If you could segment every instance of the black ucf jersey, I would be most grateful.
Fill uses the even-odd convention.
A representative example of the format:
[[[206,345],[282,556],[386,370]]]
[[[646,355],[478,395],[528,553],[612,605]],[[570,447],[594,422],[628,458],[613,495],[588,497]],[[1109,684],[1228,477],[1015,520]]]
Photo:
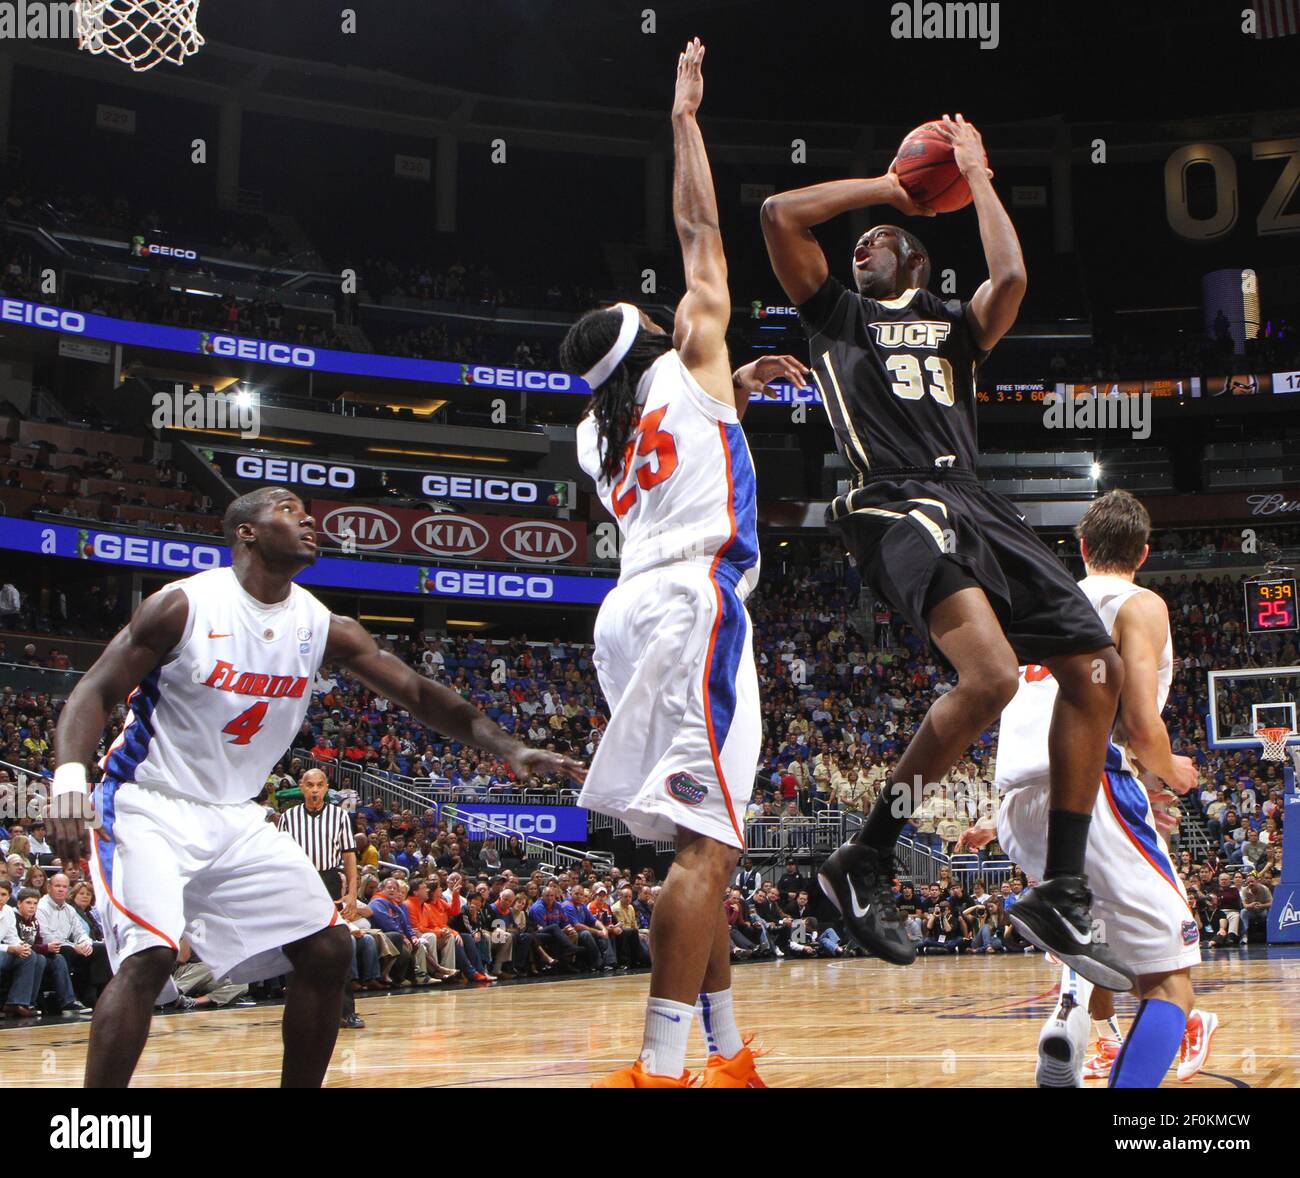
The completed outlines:
[[[945,302],[928,290],[910,289],[892,300],[864,298],[831,276],[798,311],[810,339],[813,372],[840,449],[855,474],[858,487],[889,472],[907,471],[922,479],[922,471],[953,469],[974,473],[977,453],[974,373],[984,355],[974,343],[961,301]]]

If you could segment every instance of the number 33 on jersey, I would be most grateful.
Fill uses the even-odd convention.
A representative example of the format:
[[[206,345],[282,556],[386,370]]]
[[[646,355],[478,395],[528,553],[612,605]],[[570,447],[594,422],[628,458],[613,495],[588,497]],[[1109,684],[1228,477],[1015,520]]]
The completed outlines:
[[[593,479],[601,502],[618,523],[622,540],[620,582],[652,566],[683,561],[729,561],[754,586],[759,575],[753,462],[734,408],[719,402],[703,391],[674,351],[668,351],[645,372],[638,387],[639,414],[616,479],[608,482],[600,474],[601,446],[594,417],[585,415],[577,430],[577,454],[582,468]]]

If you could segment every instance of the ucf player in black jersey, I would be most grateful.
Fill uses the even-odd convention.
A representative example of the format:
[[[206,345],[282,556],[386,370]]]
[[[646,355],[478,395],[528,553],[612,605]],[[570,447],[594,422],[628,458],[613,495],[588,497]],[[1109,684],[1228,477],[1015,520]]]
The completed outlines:
[[[810,335],[813,370],[840,449],[856,473],[855,487],[828,508],[828,522],[854,554],[866,584],[932,642],[958,673],[957,687],[934,701],[859,833],[826,861],[818,878],[859,942],[887,961],[908,965],[916,953],[902,931],[892,893],[896,841],[927,783],[938,783],[984,729],[992,725],[1017,689],[1019,665],[1044,664],[1060,682],[1050,730],[1051,800],[1045,880],[1022,894],[1009,916],[1023,935],[1105,989],[1128,990],[1134,980],[1093,929],[1085,870],[1089,823],[1122,684],[1123,668],[1108,633],[1066,569],[1009,502],[977,482],[974,369],[1014,323],[1028,282],[1017,234],[991,183],[979,133],[959,115],[942,123],[972,193],[989,275],[968,302],[944,302],[926,289],[931,263],[923,243],[906,229],[880,224],[863,235],[852,254],[853,291],[833,277],[811,227],[854,209],[887,204],[909,216],[923,215],[894,174],[824,183],[771,196],[762,208],[762,227],[773,268]]]

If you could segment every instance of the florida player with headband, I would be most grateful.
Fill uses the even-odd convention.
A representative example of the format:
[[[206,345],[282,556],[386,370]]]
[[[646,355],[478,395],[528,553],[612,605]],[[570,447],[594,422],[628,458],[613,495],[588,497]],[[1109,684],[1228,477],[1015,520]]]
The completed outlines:
[[[865,583],[933,643],[958,673],[957,687],[933,703],[857,836],[828,859],[818,875],[858,941],[888,962],[911,964],[916,950],[903,933],[893,898],[894,847],[926,784],[939,782],[982,730],[993,724],[1016,691],[1018,666],[1031,662],[1049,666],[1060,687],[1051,727],[1051,793],[1044,883],[1023,893],[1010,916],[1022,934],[1103,987],[1127,991],[1133,975],[1095,935],[1084,868],[1090,818],[1123,679],[1122,664],[1088,600],[1011,503],[981,486],[976,476],[975,369],[1015,321],[1028,282],[1016,230],[993,188],[979,134],[960,114],[939,124],[972,194],[989,274],[969,302],[945,302],[926,289],[932,262],[922,242],[907,230],[883,223],[860,238],[852,257],[853,292],[832,275],[812,227],[856,209],[888,204],[908,215],[925,215],[894,174],[825,183],[771,196],[762,208],[762,226],[773,268],[810,335],[814,374],[840,449],[856,473],[854,489],[831,502],[826,518],[858,561]]]
[[[1182,1043],[1178,1079],[1187,1081],[1203,1067],[1218,1021],[1214,1013],[1195,1010],[1190,969],[1201,961],[1197,923],[1163,837],[1174,823],[1155,805],[1192,791],[1198,779],[1193,759],[1175,754],[1161,717],[1173,678],[1173,651],[1167,606],[1159,595],[1134,583],[1136,571],[1147,559],[1151,519],[1140,501],[1118,489],[1092,501],[1076,529],[1087,573],[1080,586],[1115,641],[1126,672],[1118,719],[1090,829],[1088,859],[1098,865],[1096,911],[1114,948],[1137,973],[1138,1012],[1126,1041],[1110,1053],[1104,1046],[1117,1033],[1113,996],[1063,967],[1058,1004],[1039,1034],[1038,1087],[1078,1087],[1089,1074],[1083,1065],[1091,1012],[1103,1046],[1091,1068],[1091,1078],[1109,1075],[1113,1087],[1156,1087]],[[1005,853],[1032,875],[1042,870],[1045,851],[1042,837],[1049,779],[1047,729],[1057,692],[1055,679],[1043,666],[1022,667],[1019,689],[1001,717],[995,786],[1001,800],[996,820],[986,817],[962,834],[957,849],[983,847],[996,834]]]
[[[780,377],[802,386],[807,370],[791,357],[768,357],[732,373],[725,338],[732,306],[710,166],[695,115],[701,99],[703,47],[696,38],[679,57],[672,120],[675,148],[673,207],[687,281],[670,336],[629,303],[589,312],[570,329],[559,351],[565,370],[582,374],[594,394],[577,430],[578,459],[618,524],[622,539],[620,582],[603,602],[596,622],[594,663],[611,713],[578,804],[618,817],[641,838],[676,841],[677,854],[656,903],[650,929],[652,973],[642,1050],[635,1063],[598,1082],[599,1087],[686,1087],[685,1055],[697,1007],[710,1053],[703,1082],[708,1087],[764,1087],[731,1012],[730,937],[721,898],[743,845],[742,817],[751,792],[760,750],[761,722],[750,622],[743,602],[758,580],[755,473],[740,421],[751,393]]]
[[[218,976],[249,982],[293,971],[284,1012],[282,1085],[319,1087],[331,1057],[340,1022],[343,984],[351,956],[349,933],[311,862],[291,836],[268,824],[255,798],[303,724],[316,671],[325,661],[339,666],[431,728],[500,757],[521,777],[558,771],[581,781],[583,767],[551,752],[527,748],[452,691],[423,677],[379,647],[357,621],[334,614],[292,579],[317,559],[316,526],[300,499],[287,489],[270,487],[244,494],[228,507],[223,522],[233,564],[173,582],[146,599],[73,691],[59,719],[51,803],[56,844],[67,863],[81,857],[85,832],[87,771],[113,707],[130,693],[124,729],[101,761],[102,778],[94,790],[91,860],[101,924],[115,973],[94,1010],[85,1075],[86,1087],[126,1086],[147,1039],[153,1005],[168,984],[183,934]]]

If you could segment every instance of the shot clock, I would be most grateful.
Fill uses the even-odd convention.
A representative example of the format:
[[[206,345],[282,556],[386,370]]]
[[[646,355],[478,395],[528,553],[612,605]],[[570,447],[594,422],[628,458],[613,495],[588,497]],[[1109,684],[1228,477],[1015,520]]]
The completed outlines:
[[[1264,633],[1278,631],[1294,631],[1300,628],[1300,617],[1297,612],[1297,582],[1295,577],[1249,581],[1245,582],[1245,598],[1247,629],[1251,633]]]

